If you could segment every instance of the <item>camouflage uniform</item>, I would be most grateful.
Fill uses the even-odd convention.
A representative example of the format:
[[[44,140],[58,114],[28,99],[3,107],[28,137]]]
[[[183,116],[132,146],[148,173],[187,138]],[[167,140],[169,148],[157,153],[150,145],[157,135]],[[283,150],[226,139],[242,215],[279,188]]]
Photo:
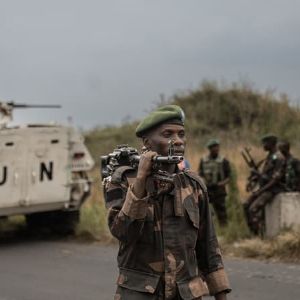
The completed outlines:
[[[106,205],[109,210],[108,217],[108,222],[111,233],[120,241],[118,257],[118,264],[120,272],[117,281],[117,290],[114,300],[153,300],[186,299],[202,299],[203,295],[230,291],[228,280],[224,269],[221,255],[211,218],[206,189],[197,175],[187,170],[177,172],[174,178],[174,184],[160,184],[149,176],[147,183],[147,196],[140,200],[132,193],[132,185],[135,181],[136,171],[128,167],[121,167],[114,172],[111,180],[107,184],[105,190]]]
[[[288,191],[299,191],[300,189],[300,161],[296,158],[291,155],[285,159],[286,166],[285,169],[285,177],[284,179],[287,192]]]
[[[219,156],[214,159],[209,155],[200,160],[199,171],[199,175],[204,178],[208,191],[210,201],[213,206],[220,224],[227,224],[226,201],[226,195],[227,195],[225,186],[218,186],[218,182],[219,183],[230,177],[231,171],[229,161],[223,157]]]
[[[275,195],[285,190],[284,186],[285,162],[284,158],[280,152],[270,153],[266,158],[263,166],[262,173],[259,184],[261,189],[272,180],[275,179],[276,183],[271,187],[262,193],[250,203],[246,213],[247,214],[248,224],[250,228],[254,233],[258,233],[258,228],[264,221],[264,207],[273,199]]]

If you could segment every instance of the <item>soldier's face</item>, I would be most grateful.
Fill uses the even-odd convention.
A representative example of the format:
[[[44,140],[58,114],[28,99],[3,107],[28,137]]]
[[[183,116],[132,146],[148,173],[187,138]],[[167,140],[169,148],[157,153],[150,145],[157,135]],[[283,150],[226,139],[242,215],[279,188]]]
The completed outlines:
[[[210,150],[210,155],[213,157],[215,157],[219,155],[220,147],[219,145],[215,145],[211,147],[210,146],[209,152]]]
[[[156,152],[160,155],[167,156],[169,148],[169,141],[172,140],[174,141],[174,147],[175,155],[183,155],[185,150],[186,140],[184,127],[182,125],[172,124],[163,124],[158,127],[154,129],[150,132],[148,134],[144,139],[144,145],[149,149]]]
[[[263,147],[265,151],[269,151],[273,149],[274,145],[274,143],[270,141],[267,140],[263,142]]]
[[[290,150],[288,145],[281,143],[278,145],[278,148],[283,155],[287,156],[289,154]]]

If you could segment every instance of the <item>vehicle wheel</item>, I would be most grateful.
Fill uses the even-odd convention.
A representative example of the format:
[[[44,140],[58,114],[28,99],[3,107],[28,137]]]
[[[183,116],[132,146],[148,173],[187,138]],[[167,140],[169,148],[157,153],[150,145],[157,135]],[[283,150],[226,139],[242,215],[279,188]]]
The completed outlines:
[[[55,233],[67,235],[66,234],[73,234],[79,221],[79,211],[51,211],[53,212],[33,213],[35,214],[26,215],[26,222],[29,229],[34,230],[49,230]]]
[[[28,228],[34,230],[38,230],[43,228],[48,227],[49,213],[34,213],[32,214],[26,215],[26,221]]]
[[[53,217],[53,221],[54,221],[51,225],[52,230],[56,233],[65,235],[74,233],[77,225],[78,225],[80,216],[78,211],[57,211]]]

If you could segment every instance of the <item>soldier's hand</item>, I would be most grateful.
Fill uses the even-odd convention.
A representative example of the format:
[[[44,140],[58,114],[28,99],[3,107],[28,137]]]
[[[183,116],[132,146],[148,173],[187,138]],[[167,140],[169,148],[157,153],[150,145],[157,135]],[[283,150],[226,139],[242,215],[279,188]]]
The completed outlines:
[[[215,300],[226,300],[227,298],[227,297],[226,293],[220,293],[216,295],[215,296]]]
[[[156,152],[152,151],[148,151],[142,154],[141,154],[138,168],[137,177],[138,179],[142,180],[146,180],[147,177],[151,175],[153,162],[152,161],[153,157],[158,155]]]
[[[261,192],[258,190],[259,191],[254,191],[251,196],[251,198],[258,198],[256,197],[260,196]]]
[[[229,177],[227,178],[222,181],[218,182],[218,185],[217,183],[218,187],[224,187],[229,183],[230,179]]]

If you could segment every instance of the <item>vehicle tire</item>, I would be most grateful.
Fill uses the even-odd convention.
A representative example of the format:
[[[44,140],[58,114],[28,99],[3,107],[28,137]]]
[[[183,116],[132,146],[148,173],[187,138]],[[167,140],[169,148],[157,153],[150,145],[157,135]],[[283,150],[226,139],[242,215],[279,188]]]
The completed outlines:
[[[71,234],[74,234],[76,227],[79,223],[80,215],[78,210],[74,211],[60,211],[56,212],[54,218],[53,216],[53,221],[56,221],[51,224],[52,229],[55,233],[65,235]]]
[[[53,211],[51,212],[47,212],[37,213],[26,215],[26,222],[29,229],[37,231],[44,230],[48,230],[55,233],[65,235],[74,233],[77,225],[79,222],[79,211]]]
[[[49,217],[49,213],[44,212],[42,213],[35,213],[24,216],[26,217],[26,223],[28,228],[34,230],[38,230],[43,228],[48,227],[49,220],[48,222]]]

